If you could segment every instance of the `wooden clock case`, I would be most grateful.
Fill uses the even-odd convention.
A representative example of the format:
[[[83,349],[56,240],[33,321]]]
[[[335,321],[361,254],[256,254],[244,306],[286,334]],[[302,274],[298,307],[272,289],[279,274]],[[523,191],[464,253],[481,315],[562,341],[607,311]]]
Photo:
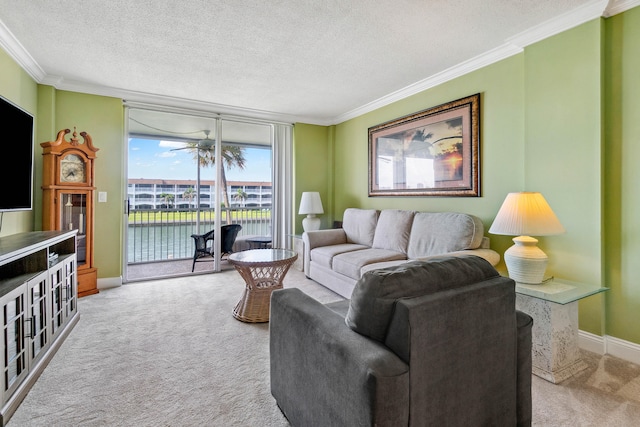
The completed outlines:
[[[90,135],[85,132],[80,132],[83,142],[79,140],[75,127],[70,140],[66,140],[65,136],[70,133],[69,129],[60,130],[55,141],[40,143],[43,148],[43,209],[42,226],[43,230],[70,230],[77,229],[77,248],[78,266],[77,273],[79,297],[98,293],[97,282],[97,269],[94,265],[94,206],[95,200],[94,163],[98,149],[94,147]]]

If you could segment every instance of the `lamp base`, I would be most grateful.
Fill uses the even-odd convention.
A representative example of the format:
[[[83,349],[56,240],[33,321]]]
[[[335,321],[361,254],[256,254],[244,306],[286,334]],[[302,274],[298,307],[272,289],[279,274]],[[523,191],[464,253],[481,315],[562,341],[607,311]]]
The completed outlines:
[[[515,245],[509,248],[504,254],[504,258],[510,278],[517,282],[525,284],[539,284],[543,282],[545,272],[548,261],[547,255],[537,246],[538,240],[528,236],[520,236],[513,239]]]
[[[320,230],[321,220],[314,215],[316,214],[309,214],[303,219],[302,224],[304,231],[311,231]]]

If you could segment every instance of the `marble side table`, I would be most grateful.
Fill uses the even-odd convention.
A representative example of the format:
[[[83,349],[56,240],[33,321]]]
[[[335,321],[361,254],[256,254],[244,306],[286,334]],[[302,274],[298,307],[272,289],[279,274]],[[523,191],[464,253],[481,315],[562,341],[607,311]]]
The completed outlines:
[[[588,367],[580,357],[578,338],[578,300],[608,290],[608,288],[590,285],[553,278],[539,285],[535,285],[516,283],[516,309],[529,314],[534,320],[532,332],[532,366],[533,374],[553,383],[559,383]]]

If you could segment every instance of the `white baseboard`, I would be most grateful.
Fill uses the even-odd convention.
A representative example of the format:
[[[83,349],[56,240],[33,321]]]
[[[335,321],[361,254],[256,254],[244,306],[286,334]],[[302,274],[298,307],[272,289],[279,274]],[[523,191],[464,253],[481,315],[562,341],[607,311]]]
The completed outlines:
[[[579,345],[582,349],[599,354],[608,354],[633,363],[640,365],[640,344],[634,343],[610,336],[600,336],[584,331],[579,331]]]
[[[605,354],[605,350],[606,348],[603,337],[587,332],[580,330],[579,333],[579,346],[583,349],[601,355]]]
[[[104,289],[117,287],[121,286],[123,282],[122,277],[123,276],[118,276],[120,277],[100,278],[98,279],[97,284],[98,289]]]

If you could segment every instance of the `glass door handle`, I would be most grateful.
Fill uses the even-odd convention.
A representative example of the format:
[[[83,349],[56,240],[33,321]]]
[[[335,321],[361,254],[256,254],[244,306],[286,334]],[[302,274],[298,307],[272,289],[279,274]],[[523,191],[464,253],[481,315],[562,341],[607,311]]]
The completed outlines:
[[[35,336],[35,320],[37,320],[33,317],[29,318],[25,318],[24,320],[25,324],[24,328],[25,332],[25,338],[34,338]],[[26,322],[29,322],[29,326],[27,328]]]

